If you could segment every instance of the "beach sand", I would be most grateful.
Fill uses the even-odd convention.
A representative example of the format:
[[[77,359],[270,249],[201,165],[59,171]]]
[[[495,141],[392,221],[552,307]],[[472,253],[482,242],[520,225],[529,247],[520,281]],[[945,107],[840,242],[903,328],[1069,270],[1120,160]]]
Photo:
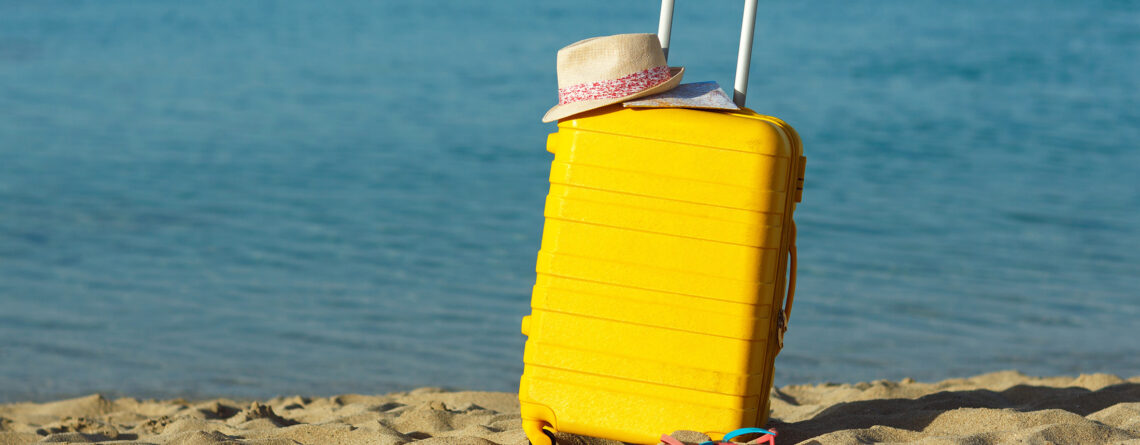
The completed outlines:
[[[0,445],[35,443],[189,444],[196,445],[229,444],[499,444],[522,445],[528,443],[520,428],[519,411],[515,393],[454,392],[425,388],[381,396],[345,395],[327,398],[286,397],[256,402],[222,399],[194,402],[184,400],[144,401],[129,398],[110,400],[98,395],[47,403],[21,403],[0,405]],[[879,381],[855,384],[792,385],[772,391],[772,420],[768,426],[779,430],[779,444],[851,444],[883,442],[935,444],[1001,444],[1012,443],[1101,444],[1140,443],[1140,376],[1127,379],[1101,374],[1068,377],[1036,378],[1008,371],[933,383]],[[560,444],[611,444],[615,442],[558,434]]]

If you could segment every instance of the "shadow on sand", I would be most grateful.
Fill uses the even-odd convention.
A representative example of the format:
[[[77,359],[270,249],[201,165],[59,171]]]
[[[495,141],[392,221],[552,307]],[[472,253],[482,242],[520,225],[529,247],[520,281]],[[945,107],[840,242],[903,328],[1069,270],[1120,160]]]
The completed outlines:
[[[920,431],[943,413],[962,408],[1008,409],[1023,412],[1058,409],[1084,416],[1094,413],[1119,403],[1140,402],[1140,384],[1124,383],[1106,387],[1095,391],[1077,387],[1061,388],[1020,385],[998,392],[988,390],[950,391],[931,394],[915,399],[880,399],[843,403],[830,407],[808,420],[785,423],[774,417],[769,425],[781,431],[779,442],[785,444],[796,444],[815,437],[841,430],[869,428],[878,425],[916,431]]]

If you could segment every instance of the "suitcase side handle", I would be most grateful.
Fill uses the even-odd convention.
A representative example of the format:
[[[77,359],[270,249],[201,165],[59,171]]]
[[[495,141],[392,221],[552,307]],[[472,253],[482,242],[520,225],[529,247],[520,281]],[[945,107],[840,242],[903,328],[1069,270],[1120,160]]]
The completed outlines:
[[[750,63],[755,27],[755,22],[757,7],[757,0],[745,0],[737,62],[737,66],[734,84],[733,102],[743,108],[745,104],[748,83]],[[658,36],[667,60],[668,54],[674,4],[674,0],[662,0],[662,4],[659,25]]]
[[[797,265],[796,237],[797,231],[794,220],[791,220],[790,237],[788,255],[790,264],[789,269],[788,288],[786,298],[783,306],[783,310],[778,314],[777,324],[778,346],[777,352],[783,348],[784,335],[787,330],[795,294]]]

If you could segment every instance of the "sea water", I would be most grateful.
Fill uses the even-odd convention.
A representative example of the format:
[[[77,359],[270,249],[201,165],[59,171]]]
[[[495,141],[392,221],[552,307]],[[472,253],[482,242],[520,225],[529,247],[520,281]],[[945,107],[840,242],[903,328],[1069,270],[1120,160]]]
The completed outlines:
[[[657,1],[288,1],[210,1],[0,1],[0,401],[42,400],[94,392],[142,397],[265,397],[281,394],[377,393],[425,385],[512,392],[522,371],[520,318],[528,313],[549,163],[544,137],[555,128],[538,120],[556,100],[554,54],[559,47],[590,36],[657,30]],[[747,104],[759,112],[784,118],[801,132],[808,160],[805,198],[799,209],[799,286],[785,349],[776,362],[776,384],[904,378],[938,379],[1006,369],[1046,375],[1097,372],[1140,375],[1140,4],[1128,1],[820,1],[762,1]],[[687,67],[685,81],[732,82],[741,4],[725,1],[678,1],[670,62]]]

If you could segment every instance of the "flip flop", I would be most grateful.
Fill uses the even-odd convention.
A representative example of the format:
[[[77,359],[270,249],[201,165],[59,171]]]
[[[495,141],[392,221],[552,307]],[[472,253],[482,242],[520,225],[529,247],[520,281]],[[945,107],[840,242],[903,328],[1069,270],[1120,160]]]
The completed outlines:
[[[779,434],[775,429],[769,430],[758,428],[744,428],[728,432],[721,441],[704,441],[698,445],[739,445],[731,440],[740,436],[750,434],[763,434],[763,436],[746,443],[749,444],[762,444],[775,445],[775,437]],[[661,442],[667,445],[685,445],[684,443],[667,434],[662,434],[661,438]]]

